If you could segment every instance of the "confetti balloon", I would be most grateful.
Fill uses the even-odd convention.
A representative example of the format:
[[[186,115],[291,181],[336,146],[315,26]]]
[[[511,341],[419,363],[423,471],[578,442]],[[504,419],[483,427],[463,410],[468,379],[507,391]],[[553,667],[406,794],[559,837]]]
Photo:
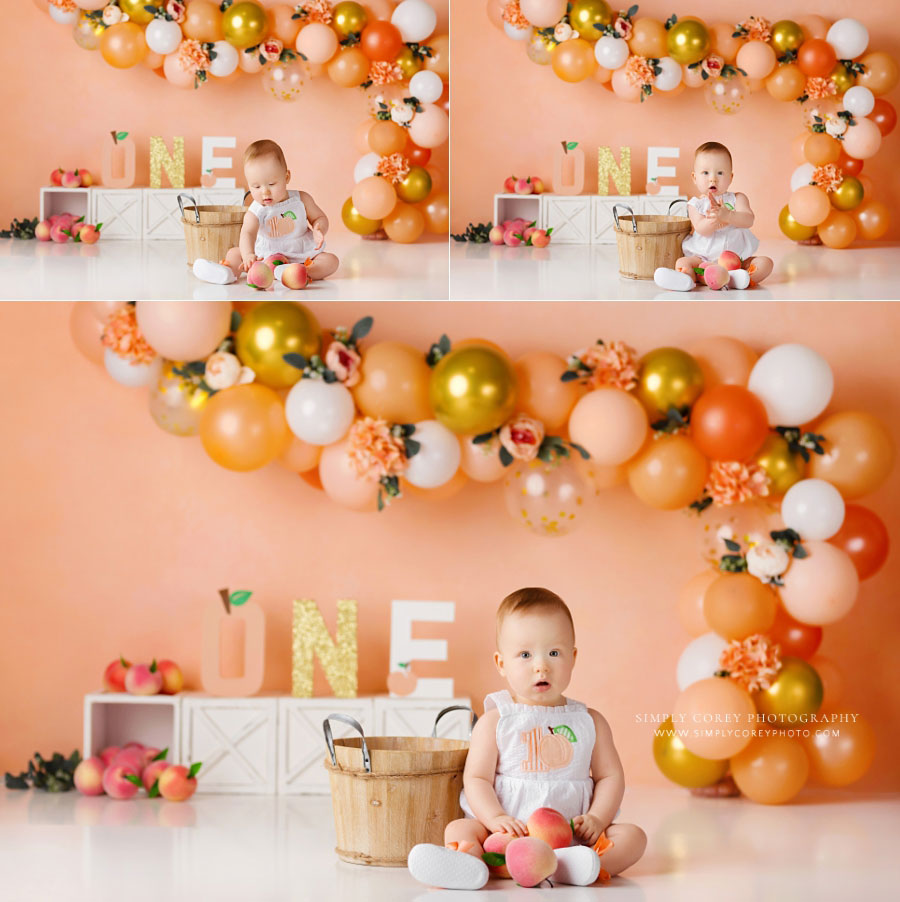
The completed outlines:
[[[570,460],[562,459],[547,463],[536,459],[529,462],[510,466],[504,481],[504,492],[507,508],[512,517],[536,534],[546,536],[557,536],[569,534],[583,522],[592,491]]]
[[[149,393],[148,405],[151,416],[158,426],[165,431],[177,436],[192,436],[198,434],[200,419],[210,394],[191,379],[174,371],[182,368],[184,364],[167,360],[163,364],[159,380]]]
[[[300,96],[308,71],[306,66],[301,59],[286,63],[278,62],[268,64],[263,70],[262,81],[263,90],[276,100],[284,102],[295,102]]]

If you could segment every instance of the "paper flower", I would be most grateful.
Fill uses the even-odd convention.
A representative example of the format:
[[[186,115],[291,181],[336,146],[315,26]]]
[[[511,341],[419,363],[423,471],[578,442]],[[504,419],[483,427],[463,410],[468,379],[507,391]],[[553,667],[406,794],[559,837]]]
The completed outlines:
[[[412,120],[415,115],[415,108],[409,104],[402,102],[393,101],[391,105],[391,120],[397,124],[405,127]]]
[[[74,0],[49,0],[50,5],[54,6],[64,12],[72,12],[77,11],[78,7]]]
[[[348,457],[357,474],[374,482],[386,477],[397,476],[406,471],[407,459],[403,438],[394,434],[394,430],[386,420],[380,418],[364,417],[355,421],[350,428],[347,441]]]
[[[771,37],[771,25],[768,20],[763,17],[751,16],[748,19],[738,25],[736,31],[748,40],[759,40],[767,43]]]
[[[630,85],[637,87],[642,87],[646,85],[652,85],[655,81],[655,75],[654,70],[646,58],[636,55],[630,55],[625,65],[625,76]]]
[[[248,367],[242,366],[240,361],[234,354],[223,351],[217,351],[208,358],[205,365],[204,380],[209,387],[215,391],[227,389],[238,384],[246,384],[254,381],[255,377],[254,371]]]
[[[399,65],[395,62],[389,61],[374,61],[370,63],[368,77],[372,84],[380,86],[394,83],[403,80],[403,72]]]
[[[520,7],[519,0],[509,0],[503,9],[502,16],[503,21],[518,29],[526,29],[531,27],[530,23],[521,11]]]
[[[270,62],[278,61],[284,48],[282,41],[276,38],[269,37],[259,45],[259,54],[265,59]]]
[[[117,5],[111,4],[103,8],[102,15],[102,21],[104,25],[108,27],[120,23],[128,18]],[[53,5],[62,6],[58,2]],[[75,4],[71,3],[73,9]]]
[[[745,556],[749,573],[763,582],[768,583],[778,579],[788,568],[790,561],[790,556],[787,550],[781,545],[774,542],[764,541],[753,545],[748,549]]]
[[[781,667],[780,647],[763,634],[754,634],[742,640],[731,640],[728,647],[721,653],[719,660],[720,669],[727,672],[729,677],[750,692],[768,688]]]
[[[769,478],[765,470],[756,463],[745,463],[738,461],[715,461],[711,463],[706,492],[717,506],[722,506],[740,503],[755,497],[766,497],[769,493]]]
[[[185,39],[180,44],[177,51],[179,61],[185,70],[193,73],[204,72],[209,69],[210,61],[208,53],[201,42],[191,39]]]
[[[576,35],[570,24],[566,22],[561,22],[555,26],[553,36],[557,42],[562,43],[572,38]]]
[[[530,461],[536,458],[544,437],[545,431],[543,424],[538,420],[522,415],[517,415],[502,426],[499,431],[499,439],[502,447],[506,449],[513,458],[524,461]]]
[[[633,30],[633,26],[630,18],[620,15],[614,20],[613,29],[616,35],[621,38],[627,40],[631,38]]]
[[[181,2],[178,0],[168,0],[165,9],[166,13],[170,16],[172,21],[180,24],[184,21],[186,14],[186,4]]]
[[[842,172],[837,164],[831,163],[815,168],[811,180],[811,184],[818,186],[827,192],[833,192],[842,184],[843,178]]]
[[[846,133],[849,126],[845,118],[838,116],[832,116],[828,115],[825,119],[825,131],[829,136],[837,138]]]
[[[359,383],[361,376],[359,370],[361,358],[358,352],[353,348],[346,345],[339,341],[334,341],[329,346],[326,352],[324,360],[325,366],[334,373],[338,381],[344,384],[348,388],[352,387]]]
[[[569,369],[575,371],[582,382],[592,388],[603,387],[614,387],[629,390],[633,389],[637,383],[638,364],[635,350],[623,342],[616,340],[609,342],[598,340],[595,344],[575,352],[570,357],[568,363]]]
[[[108,320],[101,337],[102,344],[120,357],[135,363],[151,363],[156,357],[158,353],[151,347],[142,334],[137,323],[135,307],[129,304],[113,313]]]
[[[328,25],[330,25],[333,19],[331,0],[303,0],[295,9],[300,13],[304,24],[318,23]]]
[[[810,99],[817,100],[824,99],[837,94],[837,86],[831,78],[827,77],[808,77],[806,83],[805,92]]]
[[[394,184],[401,182],[408,174],[410,170],[410,164],[408,159],[401,153],[397,152],[386,156],[381,157],[375,172],[390,180]]]
[[[711,77],[717,77],[721,75],[725,64],[723,57],[713,54],[711,54],[702,61],[702,69]]]

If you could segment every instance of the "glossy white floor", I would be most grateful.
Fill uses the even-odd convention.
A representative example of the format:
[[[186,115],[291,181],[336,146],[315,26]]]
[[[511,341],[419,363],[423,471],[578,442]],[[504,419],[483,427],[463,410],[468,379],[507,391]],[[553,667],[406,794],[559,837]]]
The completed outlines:
[[[262,295],[242,282],[228,286],[209,285],[196,279],[186,264],[185,245],[180,240],[152,241],[110,240],[91,245],[0,239],[0,299],[130,299],[260,299]],[[303,292],[284,289],[278,282],[274,291],[262,294],[268,299],[323,300],[418,300],[447,298],[448,255],[445,237],[432,236],[409,246],[387,241],[362,240],[348,233],[330,233],[327,246],[342,260],[338,272],[329,279],[315,282]]]
[[[787,240],[762,241],[759,252],[777,261],[774,272],[761,286],[743,291],[715,292],[705,288],[686,293],[661,290],[653,282],[624,279],[619,276],[617,250],[611,245],[552,245],[543,249],[450,242],[450,297],[454,300],[517,299],[726,300],[801,300],[816,299],[872,300],[900,298],[900,246],[873,245],[842,250],[797,245]]]
[[[69,794],[0,790],[0,897],[7,902],[187,900],[205,902],[280,902],[286,900],[363,900],[371,902],[478,898],[469,893],[438,891],[417,884],[405,869],[370,868],[341,863],[334,854],[335,837],[329,796],[196,796],[185,804],[143,799],[127,802]],[[612,899],[729,902],[862,899],[871,902],[896,898],[897,872],[896,844],[900,807],[898,795],[864,795],[819,789],[804,791],[794,804],[772,808],[740,800],[697,799],[676,788],[630,787],[625,797],[622,819],[641,825],[650,839],[644,858],[608,887],[538,889],[526,898],[597,899],[600,892]],[[491,880],[486,888],[495,900],[525,899],[522,889],[507,881]]]

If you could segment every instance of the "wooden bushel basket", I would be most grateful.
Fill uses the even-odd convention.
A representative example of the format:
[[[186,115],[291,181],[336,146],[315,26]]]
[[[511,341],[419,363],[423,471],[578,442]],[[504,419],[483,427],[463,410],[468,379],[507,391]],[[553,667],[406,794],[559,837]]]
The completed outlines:
[[[684,216],[662,215],[635,215],[631,207],[615,203],[613,210],[620,274],[625,278],[645,280],[652,280],[657,267],[674,268],[676,262],[682,255],[682,240],[693,230],[690,219]],[[620,206],[631,215],[620,217],[617,211]],[[668,206],[670,212],[675,203],[687,202],[679,197]]]
[[[217,262],[223,260],[228,250],[239,245],[241,227],[246,210],[243,206],[221,205],[197,205],[196,200],[187,194],[179,194],[177,198],[185,233],[188,261],[188,265],[192,265],[197,259],[202,258]],[[192,204],[186,207],[181,198],[186,198]]]
[[[437,723],[444,714],[454,710],[472,711],[467,706],[446,707],[437,716],[431,738],[405,737],[365,737],[361,725],[348,715],[332,714],[323,721],[323,728],[329,755],[324,762],[329,775],[337,842],[336,853],[341,860],[354,864],[405,868],[410,850],[418,843],[442,844],[445,824],[463,815],[459,803],[463,771],[469,745],[467,741],[436,738]],[[340,720],[360,732],[360,737],[333,740],[329,720]],[[478,717],[472,712],[472,727]]]

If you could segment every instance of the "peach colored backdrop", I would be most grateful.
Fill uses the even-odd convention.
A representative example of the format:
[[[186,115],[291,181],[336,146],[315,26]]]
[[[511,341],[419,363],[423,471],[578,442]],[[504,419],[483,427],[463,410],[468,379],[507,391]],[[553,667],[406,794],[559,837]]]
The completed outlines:
[[[701,89],[689,89],[676,98],[654,97],[644,104],[622,102],[592,79],[578,84],[563,83],[548,67],[536,65],[526,57],[524,42],[513,42],[491,24],[485,12],[486,0],[464,0],[453,4],[454,117],[452,125],[452,232],[463,232],[466,223],[491,220],[493,194],[502,191],[503,179],[512,174],[552,180],[554,147],[563,139],[579,141],[587,157],[586,193],[597,191],[596,147],[610,145],[618,161],[620,145],[632,147],[632,192],[644,193],[648,146],[679,146],[681,153],[679,161],[664,160],[662,165],[676,165],[677,178],[661,180],[661,184],[677,184],[683,197],[694,193],[690,175],[694,148],[706,140],[725,143],[733,152],[735,176],[732,188],[747,193],[757,217],[754,230],[759,237],[781,237],[776,218],[789,196],[789,177],[797,165],[790,148],[792,139],[803,131],[798,105],[777,102],[764,90],[750,96],[742,111],[731,117],[717,114],[707,106]],[[813,12],[831,20],[857,14],[870,31],[870,48],[887,51],[900,59],[900,35],[895,1],[872,0],[852,10],[844,0],[819,0],[815,3],[772,0],[695,0],[673,4],[655,0],[642,0],[638,15],[663,20],[672,13],[697,15],[709,23],[736,23],[753,13],[774,20]],[[877,156],[865,164],[864,172],[876,181],[878,197],[892,209],[894,220],[886,239],[900,239],[900,178],[890,160],[898,153],[900,130],[895,130],[884,142]],[[887,99],[897,107],[900,93],[896,88]]]
[[[307,82],[303,96],[293,103],[279,103],[264,93],[260,75],[243,75],[225,84],[212,77],[198,90],[179,90],[142,65],[124,71],[111,68],[97,51],[83,51],[72,39],[70,26],[60,26],[26,0],[20,0],[4,9],[4,32],[12,36],[4,50],[5,77],[0,82],[0,106],[4,118],[0,157],[5,161],[0,181],[0,222],[5,227],[13,217],[38,216],[40,186],[48,185],[52,169],[83,166],[99,177],[103,147],[113,129],[129,132],[137,146],[137,186],[149,184],[149,137],[163,135],[171,151],[173,135],[185,137],[186,185],[197,186],[201,175],[201,139],[203,135],[236,136],[237,146],[231,154],[238,186],[244,184],[241,161],[244,146],[264,136],[282,144],[293,178],[290,187],[308,190],[328,215],[331,228],[346,231],[339,213],[353,186],[353,167],[361,155],[354,142],[354,131],[367,114],[363,90],[338,88],[325,73]],[[445,34],[448,26],[447,0],[429,0],[438,13],[438,31]],[[443,175],[448,171],[446,144],[431,156]],[[216,156],[228,156],[230,152],[219,150]],[[165,174],[162,187],[170,187]]]
[[[630,782],[663,785],[651,756],[651,726],[636,723],[637,714],[669,713],[677,693],[674,665],[689,639],[678,622],[675,603],[680,586],[701,569],[695,523],[683,513],[644,508],[624,486],[610,491],[580,533],[561,539],[539,538],[516,526],[505,510],[500,486],[471,485],[443,504],[409,497],[381,515],[346,512],[278,464],[245,476],[224,470],[208,460],[198,440],[176,438],[158,429],[147,414],[145,393],[120,387],[78,354],[68,336],[69,304],[31,303],[3,305],[0,335],[3,501],[0,510],[4,601],[0,608],[0,769],[20,769],[35,750],[68,752],[81,743],[82,695],[99,688],[103,669],[120,651],[135,661],[167,656],[182,663],[189,687],[199,688],[201,609],[221,586],[252,589],[267,613],[266,691],[290,691],[291,599],[306,596],[316,599],[334,631],[337,598],[359,600],[360,693],[385,692],[391,599],[455,600],[457,622],[417,626],[417,636],[449,638],[449,663],[415,664],[422,676],[455,676],[458,694],[470,694],[480,712],[484,694],[503,687],[492,666],[494,610],[504,594],[524,584],[546,585],[561,593],[573,609],[581,654],[569,692],[609,717]],[[744,302],[666,305],[628,303],[430,304],[414,308],[398,304],[315,304],[320,323],[332,327],[374,314],[373,340],[393,338],[425,348],[445,330],[454,340],[478,335],[501,343],[515,356],[536,348],[566,353],[598,337],[626,339],[640,351],[717,334],[735,335],[760,350],[785,341],[805,341],[829,359],[837,382],[832,408],[870,410],[887,422],[900,448],[900,422],[895,361],[900,332],[900,304],[757,304]],[[900,580],[900,467],[879,493],[865,500],[887,522],[896,546],[884,570],[864,584],[852,615],[825,630],[822,652],[837,662],[845,674],[849,703],[872,718],[879,738],[879,758],[857,789],[900,790],[895,751],[900,737],[900,659],[895,652],[900,620],[895,590]],[[316,664],[316,694],[331,694]]]

